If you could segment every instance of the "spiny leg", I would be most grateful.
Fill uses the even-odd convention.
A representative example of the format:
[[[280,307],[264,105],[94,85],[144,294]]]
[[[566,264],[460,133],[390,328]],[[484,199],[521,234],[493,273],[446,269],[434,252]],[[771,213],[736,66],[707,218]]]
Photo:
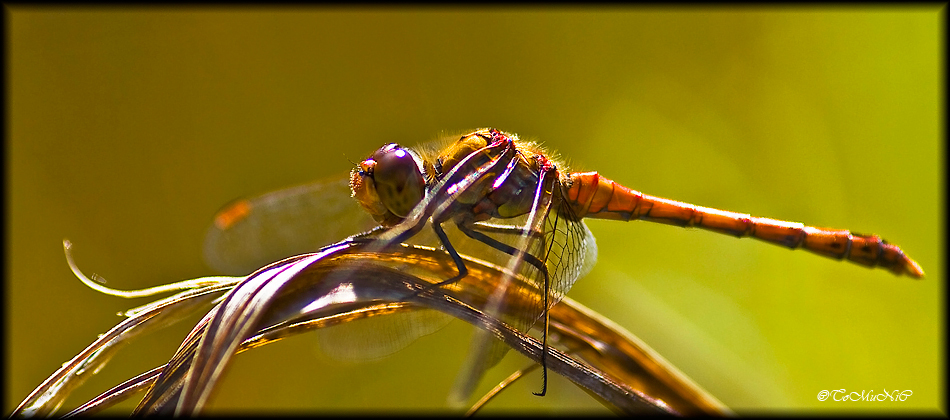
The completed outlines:
[[[546,392],[547,380],[546,358],[547,350],[547,334],[549,318],[548,317],[548,295],[550,288],[549,275],[546,264],[530,253],[524,252],[524,261],[530,264],[536,268],[541,272],[544,281],[542,290],[543,296],[544,329],[542,337],[542,371],[543,381],[542,390],[533,394],[539,396],[544,396]],[[459,229],[468,236],[507,254],[514,256],[520,251],[511,246],[496,240],[463,224],[458,224]],[[511,228],[520,232],[524,232],[524,229],[516,228]],[[547,255],[552,247],[548,247],[548,251],[545,255],[545,260],[547,260]],[[541,239],[543,245],[543,233]]]
[[[443,281],[431,284],[416,292],[412,296],[417,296],[436,288],[457,282],[466,276],[468,272],[463,260],[451,243],[440,224],[434,223],[433,228],[441,243],[457,267],[459,274]],[[516,256],[517,249],[475,230],[471,226],[464,223],[457,223],[458,227],[465,235],[511,256]],[[524,252],[524,260],[539,270],[544,278],[544,292],[547,293],[548,285],[548,270],[544,263],[532,254]],[[506,233],[524,233],[524,229],[511,226],[507,226]],[[500,229],[500,225],[488,225]],[[531,236],[538,236],[537,233]]]
[[[462,223],[456,225],[465,235],[500,251],[512,256],[516,256],[517,249],[509,245],[495,239],[472,228],[480,225],[476,224],[469,225]],[[543,261],[531,254],[526,252],[524,255],[524,260],[539,270],[547,280],[548,275],[547,268]],[[524,229],[508,226],[511,230],[504,233],[519,234],[525,233]]]
[[[411,294],[410,297],[416,297],[422,294],[443,286],[454,283],[467,276],[468,270],[463,260],[449,240],[440,223],[433,222],[433,229],[438,237],[443,247],[453,260],[458,270],[458,274],[448,279],[435,283],[430,284]]]
[[[510,234],[523,234],[530,231],[532,236],[539,237],[542,242],[542,249],[545,248],[543,235],[533,230],[518,227],[476,223],[472,224],[458,223],[458,228],[465,234],[470,237],[509,255],[516,256],[521,251],[474,229],[481,229]],[[540,392],[532,392],[537,396],[545,396],[547,386],[547,369],[546,365],[547,343],[547,334],[549,322],[548,303],[548,295],[550,291],[549,273],[546,264],[533,255],[524,251],[523,256],[524,261],[537,268],[542,275],[543,279],[542,293],[543,297],[542,309],[544,314],[544,326],[542,334],[542,355],[541,359],[542,375],[542,388]],[[544,260],[546,260],[553,247],[553,242],[547,248]],[[558,220],[556,215],[555,226]]]
[[[549,274],[545,262],[553,247],[553,241],[548,245],[542,229],[552,208],[553,190],[554,185],[557,181],[557,171],[552,167],[544,167],[537,175],[537,184],[531,209],[527,214],[527,219],[523,227],[506,227],[488,224],[473,224],[471,228],[459,224],[459,229],[471,237],[510,255],[514,257],[508,267],[511,273],[518,272],[518,267],[521,262],[526,262],[538,268],[543,277],[543,284],[542,288],[543,298],[542,310],[544,314],[545,322],[543,333],[541,361],[543,382],[541,391],[532,394],[539,396],[545,396],[547,385],[547,368],[546,363],[548,348],[547,342],[549,294],[551,287]],[[492,231],[510,234],[519,234],[518,246],[508,246],[473,229]],[[542,261],[527,252],[529,240],[533,237],[541,242],[541,249],[547,248]],[[486,313],[493,313],[491,308],[498,305],[503,296],[496,294],[486,306]],[[559,219],[555,218],[555,227]]]
[[[543,304],[544,312],[544,324],[542,336],[542,383],[542,391],[533,394],[537,396],[543,396],[546,394],[547,382],[547,371],[546,360],[548,349],[547,339],[550,320],[548,304],[548,299],[550,291],[550,285],[549,278],[545,269],[543,292],[544,290],[544,299]],[[547,261],[554,244],[553,238],[549,246],[548,244],[547,250],[544,255],[544,260]],[[560,214],[555,211],[554,231],[556,232]]]
[[[528,234],[536,239],[539,239],[543,236],[543,232],[537,231],[528,231],[523,228],[515,226],[495,224],[484,222],[475,222],[471,224],[471,228],[480,232],[505,234],[512,235],[521,235]]]

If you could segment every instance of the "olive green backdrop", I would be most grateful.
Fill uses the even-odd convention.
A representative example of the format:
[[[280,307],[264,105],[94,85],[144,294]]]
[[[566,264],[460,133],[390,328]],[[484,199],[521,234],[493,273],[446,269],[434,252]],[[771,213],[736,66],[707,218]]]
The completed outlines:
[[[838,9],[426,8],[387,9],[26,8],[6,8],[8,47],[5,414],[63,362],[120,320],[115,313],[145,302],[104,296],[85,287],[68,271],[60,240],[72,239],[80,268],[103,275],[112,287],[131,289],[213,274],[200,255],[204,231],[214,212],[231,199],[342,173],[384,142],[418,143],[446,132],[492,126],[542,141],[579,170],[594,170],[645,193],[717,208],[881,235],[910,253],[927,272],[922,282],[753,241],[643,222],[588,222],[599,243],[599,264],[569,295],[634,332],[726,404],[738,411],[944,410],[944,264],[942,78],[941,9]],[[458,322],[383,361],[352,365],[327,360],[305,336],[239,355],[209,410],[440,410],[469,345],[470,326]],[[69,407],[169,358],[190,326],[182,325],[133,343],[67,403]],[[536,373],[504,393],[489,409],[561,414],[571,410],[604,411],[597,402],[565,380],[552,379],[547,398],[531,396],[541,383]],[[913,391],[904,402],[819,402],[820,390]],[[482,391],[527,361],[512,354],[482,382]]]

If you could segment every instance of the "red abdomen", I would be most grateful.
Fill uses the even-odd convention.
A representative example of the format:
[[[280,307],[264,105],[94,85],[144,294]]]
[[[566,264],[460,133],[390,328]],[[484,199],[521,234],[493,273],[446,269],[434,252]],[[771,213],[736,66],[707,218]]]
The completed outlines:
[[[832,258],[845,259],[870,267],[879,266],[898,274],[905,274],[920,279],[924,273],[917,263],[905,255],[899,247],[888,243],[876,235],[862,235],[848,231],[814,227],[798,223],[758,217],[699,206],[642,194],[601,176],[595,172],[570,174],[570,185],[567,190],[567,200],[577,216],[628,221],[638,219],[687,227],[698,227],[738,237],[749,236],[793,249],[801,247],[812,252]]]

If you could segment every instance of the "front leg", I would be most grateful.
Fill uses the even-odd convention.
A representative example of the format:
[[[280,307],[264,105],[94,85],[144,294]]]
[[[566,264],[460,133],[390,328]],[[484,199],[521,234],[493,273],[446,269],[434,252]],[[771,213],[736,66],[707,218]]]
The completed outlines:
[[[458,271],[457,275],[437,283],[430,284],[409,296],[415,297],[440,287],[457,282],[468,275],[468,270],[463,260],[449,240],[444,230],[441,225],[441,222],[432,221],[432,227],[443,247],[452,259],[457,267]]]

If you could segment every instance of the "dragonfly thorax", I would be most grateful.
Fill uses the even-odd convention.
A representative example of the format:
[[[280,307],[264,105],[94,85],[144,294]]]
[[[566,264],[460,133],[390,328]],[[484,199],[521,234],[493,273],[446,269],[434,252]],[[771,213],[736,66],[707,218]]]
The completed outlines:
[[[436,176],[440,178],[448,176],[453,170],[468,174],[480,174],[465,189],[448,189],[456,198],[455,215],[457,219],[469,219],[473,221],[486,221],[493,218],[504,219],[525,215],[531,210],[543,171],[556,179],[558,175],[555,165],[515,135],[490,128],[484,128],[462,136],[440,154],[435,165]]]

